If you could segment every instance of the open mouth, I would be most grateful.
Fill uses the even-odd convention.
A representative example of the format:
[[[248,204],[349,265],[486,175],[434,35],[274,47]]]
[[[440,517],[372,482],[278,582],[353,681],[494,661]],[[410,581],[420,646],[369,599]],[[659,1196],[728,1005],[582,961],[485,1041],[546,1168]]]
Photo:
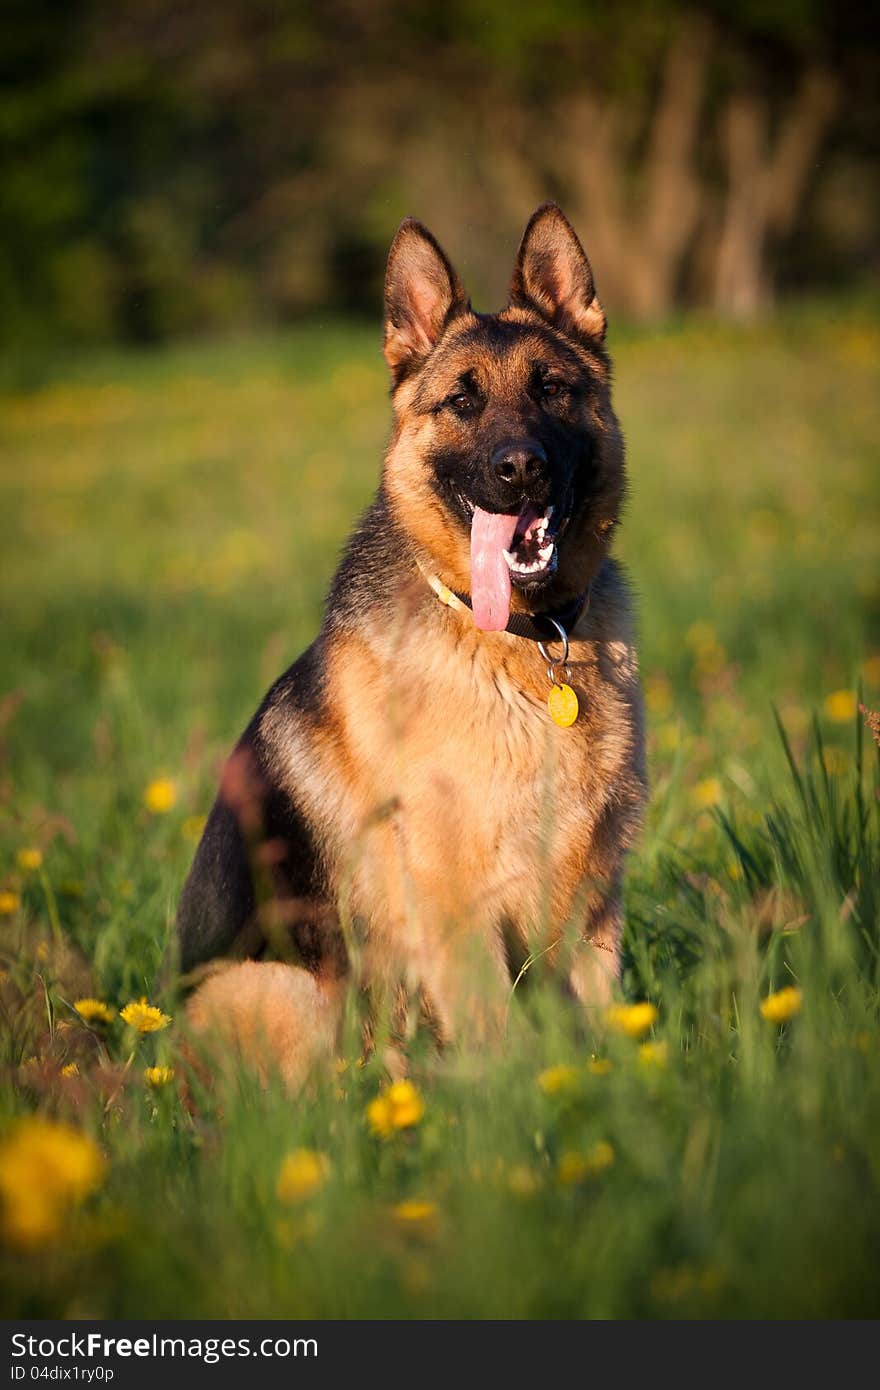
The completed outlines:
[[[525,502],[518,513],[509,514],[488,512],[460,496],[460,501],[471,518],[471,600],[476,625],[484,631],[499,631],[505,628],[509,619],[512,584],[523,590],[537,589],[548,582],[556,570],[558,561],[557,544],[568,519],[567,515],[560,515],[555,506],[547,506],[543,512],[531,502]]]
[[[547,578],[555,571],[557,564],[556,537],[551,525],[555,509],[551,504],[543,515],[530,503],[526,503],[519,515],[511,547],[502,552],[515,582],[534,583]]]

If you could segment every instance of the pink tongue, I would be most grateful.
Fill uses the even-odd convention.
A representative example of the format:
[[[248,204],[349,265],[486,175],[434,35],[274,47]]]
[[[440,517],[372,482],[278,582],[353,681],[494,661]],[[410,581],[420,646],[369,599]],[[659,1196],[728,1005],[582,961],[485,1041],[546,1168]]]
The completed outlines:
[[[502,552],[510,549],[519,519],[520,513],[511,515],[489,513],[477,507],[474,512],[471,531],[471,597],[474,620],[478,628],[487,631],[500,631],[505,629],[509,618],[511,590],[510,570]]]

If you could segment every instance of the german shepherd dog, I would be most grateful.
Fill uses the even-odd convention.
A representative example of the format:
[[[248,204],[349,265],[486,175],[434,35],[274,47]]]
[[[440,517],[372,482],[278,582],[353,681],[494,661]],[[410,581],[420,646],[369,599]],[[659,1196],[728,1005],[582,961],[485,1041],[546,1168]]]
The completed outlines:
[[[393,239],[385,284],[384,356],[391,372],[394,425],[377,494],[355,530],[332,584],[323,624],[315,641],[268,692],[228,763],[180,902],[177,939],[183,972],[220,956],[239,960],[209,972],[188,1004],[195,1032],[218,1031],[260,1066],[277,1066],[290,1087],[298,1085],[315,1056],[332,1050],[345,992],[354,981],[380,998],[405,997],[426,1016],[440,1041],[500,1038],[513,977],[538,955],[586,1011],[603,1008],[619,971],[622,870],[646,800],[642,709],[628,590],[609,551],[624,496],[624,447],[612,404],[605,317],[581,243],[559,207],[548,203],[534,213],[521,240],[507,308],[496,314],[476,314],[445,254],[425,227],[407,218]]]

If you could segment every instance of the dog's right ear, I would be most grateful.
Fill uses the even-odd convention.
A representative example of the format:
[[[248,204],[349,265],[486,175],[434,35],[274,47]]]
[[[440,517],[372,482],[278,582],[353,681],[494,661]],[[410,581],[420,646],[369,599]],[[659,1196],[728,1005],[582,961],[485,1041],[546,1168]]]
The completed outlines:
[[[406,218],[398,229],[389,253],[385,283],[384,355],[396,384],[433,349],[449,321],[456,313],[469,308],[469,302],[456,274],[444,253],[427,228],[413,218]]]

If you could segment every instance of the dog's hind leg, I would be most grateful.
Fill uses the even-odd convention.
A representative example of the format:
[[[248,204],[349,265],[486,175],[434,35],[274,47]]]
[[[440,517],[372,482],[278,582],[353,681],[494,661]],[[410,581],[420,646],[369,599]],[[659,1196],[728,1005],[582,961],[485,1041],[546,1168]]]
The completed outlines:
[[[244,739],[227,763],[218,796],[210,814],[180,900],[177,921],[178,967],[185,974],[210,959],[230,953],[239,958],[261,954],[268,943],[271,951],[316,969],[328,954],[341,974],[344,954],[324,902],[326,895],[318,866],[318,857],[309,827],[291,798],[274,786],[264,769],[265,751]],[[291,951],[276,939],[286,933]],[[296,929],[301,917],[302,931]]]
[[[177,921],[178,967],[185,974],[201,963],[227,953],[246,924],[254,921],[256,898],[249,853],[236,814],[219,796],[210,813],[179,903]]]
[[[318,977],[304,969],[277,962],[246,961],[221,968],[198,988],[187,1003],[186,1018],[193,1037],[191,1055],[196,1071],[221,1076],[240,1065],[255,1072],[264,1086],[275,1074],[290,1094],[297,1093],[313,1067],[334,1054],[342,1016],[343,986],[339,980]]]

